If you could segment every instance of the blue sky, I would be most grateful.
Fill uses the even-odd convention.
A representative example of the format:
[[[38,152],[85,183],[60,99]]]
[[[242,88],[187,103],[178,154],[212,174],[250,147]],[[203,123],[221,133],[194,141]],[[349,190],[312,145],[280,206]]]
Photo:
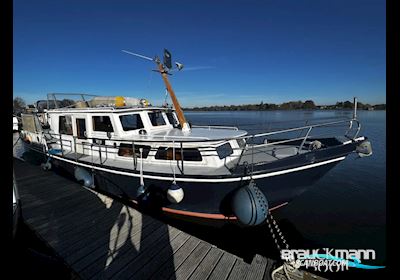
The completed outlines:
[[[318,104],[330,104],[340,100],[350,100],[356,95],[362,103],[386,103],[386,29],[385,0],[288,1],[203,1],[88,1],[42,1],[14,0],[14,61],[13,65],[14,85],[14,96],[21,96],[28,102],[46,98],[48,92],[82,92],[103,95],[120,95],[147,98],[154,104],[161,104],[164,99],[165,90],[160,76],[150,70],[155,68],[152,63],[120,52],[124,49],[150,56],[161,55],[163,48],[169,49],[174,60],[184,63],[186,68],[199,67],[205,69],[194,71],[183,71],[172,76],[171,82],[183,106],[199,106],[260,103],[280,103],[288,101],[313,99]]]

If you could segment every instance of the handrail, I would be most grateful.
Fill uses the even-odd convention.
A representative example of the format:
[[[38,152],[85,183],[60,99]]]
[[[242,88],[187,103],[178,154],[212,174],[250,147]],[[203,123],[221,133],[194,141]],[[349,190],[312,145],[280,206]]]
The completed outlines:
[[[297,141],[302,140],[306,137],[299,137],[295,138],[287,139],[279,141],[271,142],[260,144],[256,144],[250,145],[253,147],[259,148],[262,147],[271,146],[275,145],[288,143]]]
[[[346,137],[353,127],[353,122],[357,122],[357,128],[356,132],[351,139],[355,139],[358,135],[361,128],[361,125],[357,119],[347,119],[349,120],[334,121],[336,122],[321,123],[304,126],[285,129],[273,131],[251,135],[247,135],[235,137],[227,138],[205,139],[193,138],[193,140],[182,140],[176,139],[179,137],[170,137],[170,139],[166,139],[165,140],[166,136],[162,136],[152,135],[151,138],[146,138],[150,135],[138,135],[136,136],[143,139],[125,139],[113,137],[109,138],[105,138],[102,140],[107,140],[121,142],[129,142],[133,141],[141,143],[172,143],[173,141],[177,143],[198,143],[217,142],[235,140],[242,139],[246,140],[250,138],[255,138],[280,134],[297,131],[311,128],[324,127],[336,124],[345,123],[349,122],[349,129],[345,132]],[[91,140],[100,139],[97,137],[86,137],[86,139]],[[48,132],[46,133],[52,135],[59,136],[59,134]],[[182,136],[183,139],[188,139],[188,136]]]
[[[357,119],[344,120],[331,122],[314,124],[268,132],[231,138],[215,139],[204,139],[193,141],[175,139],[167,140],[162,136],[158,137],[153,137],[156,139],[122,139],[114,138],[102,139],[104,144],[95,143],[100,138],[86,137],[89,142],[82,142],[78,143],[76,136],[70,135],[58,134],[50,132],[42,133],[52,136],[60,146],[62,155],[64,156],[64,148],[68,146],[67,151],[75,153],[75,161],[78,161],[77,149],[77,145],[81,145],[83,153],[85,155],[85,147],[90,145],[90,154],[92,161],[92,170],[94,163],[94,147],[98,147],[98,156],[100,165],[103,165],[108,158],[108,153],[119,154],[115,150],[120,148],[121,143],[126,143],[131,144],[134,171],[137,167],[137,158],[135,148],[136,143],[147,144],[150,146],[150,151],[156,148],[150,143],[170,143],[175,148],[176,144],[180,150],[180,160],[175,161],[182,174],[184,174],[184,144],[202,143],[198,147],[202,149],[212,149],[210,151],[215,151],[215,145],[222,141],[226,142],[232,140],[252,140],[240,148],[231,147],[233,151],[241,150],[240,154],[231,154],[230,157],[238,159],[233,168],[235,171],[239,165],[244,152],[250,148],[251,164],[251,169],[245,168],[243,172],[251,172],[253,175],[254,167],[254,160],[255,148],[270,146],[298,141],[302,141],[298,147],[297,154],[300,153],[314,128],[328,127],[334,125],[349,122],[349,126],[344,136],[354,140],[358,136],[361,126]],[[294,137],[282,140],[277,139],[272,142],[265,142],[261,144],[255,144],[254,139],[273,135],[277,135],[297,131],[303,131],[307,128],[307,132],[305,136]],[[112,146],[104,141],[111,141],[121,142],[116,146],[114,142]],[[349,134],[356,125],[357,125],[354,135],[350,138]],[[212,154],[202,155],[202,157],[216,155]],[[46,143],[47,150],[48,150],[47,139],[43,137]],[[103,162],[103,152],[105,152],[105,159]],[[72,139],[65,139],[67,135]],[[203,145],[206,143],[211,143],[208,145]]]
[[[240,130],[236,127],[230,126],[220,126],[204,125],[192,125],[193,128],[205,128],[212,129],[210,128],[219,129],[231,129],[236,131]]]
[[[85,96],[90,96],[95,97],[99,95],[88,94],[82,93],[48,93],[47,96],[47,109],[49,108],[50,102],[50,101],[54,102],[54,107],[58,109],[59,109],[57,101],[59,101],[56,97],[57,95],[72,96],[80,96],[82,99],[82,101],[86,101],[84,97]],[[49,98],[51,97],[52,99]]]
[[[327,126],[335,124],[344,123],[353,121],[353,119],[349,120],[345,120],[341,121],[331,122],[320,124],[309,125],[300,127],[285,129],[277,131],[267,132],[265,133],[255,134],[254,137],[266,136],[278,134],[295,131],[302,130],[309,128],[311,128]],[[248,138],[252,137],[253,136],[248,136]]]

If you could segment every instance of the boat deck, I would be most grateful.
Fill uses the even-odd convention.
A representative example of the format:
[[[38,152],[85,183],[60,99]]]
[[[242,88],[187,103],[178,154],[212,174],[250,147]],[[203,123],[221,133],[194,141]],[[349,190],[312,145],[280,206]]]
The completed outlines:
[[[282,158],[296,155],[298,149],[294,146],[284,145],[274,145],[272,146],[267,146],[254,148],[254,152],[250,145],[242,156],[218,168],[210,166],[200,165],[191,165],[184,162],[184,169],[183,171],[185,175],[202,175],[206,174],[212,176],[227,176],[231,175],[239,160],[239,166],[247,163],[250,164],[253,160],[256,165],[275,161]],[[64,157],[74,161],[77,159],[91,165],[92,163],[112,167],[131,170],[135,170],[134,164],[132,158],[121,159],[109,158],[103,155],[101,159],[96,155],[92,156],[73,152],[65,152]],[[153,172],[173,175],[173,164],[158,164],[151,162],[146,162],[143,166],[143,172]],[[175,167],[176,174],[182,174],[181,161],[177,161],[177,165]],[[139,171],[139,163],[135,169]],[[306,152],[303,148],[302,153]]]
[[[153,133],[153,135],[146,137],[141,137],[144,139],[148,138],[154,140],[154,136],[156,141],[158,139],[170,140],[191,141],[207,140],[211,140],[230,139],[244,136],[248,133],[243,130],[236,130],[231,128],[223,129],[225,128],[201,127],[193,127],[189,133],[185,133],[180,129],[176,129],[176,128]]]
[[[30,228],[53,250],[80,279],[221,279],[271,279],[271,273],[276,262],[256,254],[251,264],[242,259],[207,242],[144,214],[126,205],[80,185],[51,171],[44,171],[39,167],[14,158],[14,170],[21,201],[23,221]],[[312,274],[302,271],[294,275],[292,279],[308,279]]]

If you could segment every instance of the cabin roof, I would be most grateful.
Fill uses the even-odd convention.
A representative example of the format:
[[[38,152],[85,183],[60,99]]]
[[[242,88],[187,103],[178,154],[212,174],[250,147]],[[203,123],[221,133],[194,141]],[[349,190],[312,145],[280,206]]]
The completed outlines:
[[[190,132],[186,133],[181,130],[176,128],[172,129],[155,132],[148,136],[148,138],[158,138],[158,139],[162,138],[166,140],[174,140],[174,139],[182,141],[189,141],[214,140],[229,139],[241,137],[246,135],[247,131],[243,130],[239,130],[228,128],[224,128],[208,127],[210,128],[202,127],[192,127]]]
[[[55,109],[47,110],[47,113],[100,113],[122,113],[143,111],[160,110],[164,111],[171,110],[171,108],[161,107],[152,106],[148,106],[148,107],[100,107],[78,108],[59,108]]]

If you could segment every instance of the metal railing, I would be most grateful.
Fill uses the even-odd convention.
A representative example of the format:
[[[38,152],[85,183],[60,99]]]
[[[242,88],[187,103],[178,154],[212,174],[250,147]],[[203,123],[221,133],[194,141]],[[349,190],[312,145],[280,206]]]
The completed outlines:
[[[84,93],[48,93],[47,96],[47,108],[50,108],[50,102],[53,102],[53,104],[55,108],[59,108],[59,101],[56,96],[79,96],[81,99],[81,101],[87,101],[84,96],[95,97],[99,95],[88,94]]]
[[[240,130],[236,127],[230,126],[220,126],[204,125],[192,125],[192,128],[206,128],[210,130],[213,129],[229,129],[237,131]]]
[[[350,140],[354,140],[360,132],[361,126],[358,120],[352,119],[313,124],[250,135],[231,138],[211,139],[195,139],[182,136],[182,141],[175,137],[170,139],[162,136],[145,136],[138,135],[139,139],[132,140],[126,139],[120,139],[112,137],[108,138],[102,138],[103,144],[95,143],[100,138],[93,138],[89,137],[78,140],[77,136],[61,134],[57,134],[49,132],[41,132],[47,154],[54,144],[59,146],[63,157],[68,153],[74,153],[74,158],[76,162],[79,160],[78,146],[81,145],[82,154],[86,156],[91,156],[92,167],[95,163],[94,157],[96,152],[98,155],[99,164],[102,165],[109,159],[109,154],[118,154],[122,144],[126,144],[131,145],[133,169],[137,171],[137,159],[146,160],[137,156],[136,150],[137,146],[146,144],[151,147],[146,157],[147,158],[151,151],[158,150],[159,146],[167,144],[180,152],[180,159],[175,160],[178,167],[182,174],[184,174],[184,150],[188,147],[195,147],[200,149],[204,152],[213,152],[208,154],[201,154],[202,158],[208,156],[217,156],[216,147],[229,141],[241,139],[245,141],[245,146],[237,148],[232,147],[233,153],[229,156],[232,158],[237,158],[238,160],[234,169],[238,167],[241,159],[246,151],[250,151],[252,169],[254,166],[254,159],[255,149],[270,146],[274,146],[296,142],[299,142],[297,153],[298,154],[302,151],[307,141],[312,137],[311,132],[317,128],[322,128],[349,123],[348,127],[344,135]],[[276,140],[269,142],[268,137],[294,132],[300,132],[298,136],[285,139]],[[54,142],[50,144],[46,139],[45,134]],[[261,143],[257,143],[256,139],[265,140]],[[114,144],[106,144],[106,141],[110,141]],[[300,136],[304,131],[306,132],[304,136]],[[352,137],[350,134],[354,129]],[[227,127],[217,127],[221,129]],[[240,152],[235,154],[235,150]]]
[[[253,139],[257,137],[268,136],[270,136],[284,133],[307,130],[307,132],[305,136],[296,138],[296,140],[303,139],[303,141],[300,147],[301,147],[305,144],[304,143],[308,138],[312,130],[312,129],[317,128],[336,125],[349,122],[349,127],[344,135],[350,139],[355,139],[358,135],[361,128],[361,125],[358,120],[354,119],[349,119],[351,120],[346,120],[331,122],[320,124],[308,125],[300,127],[286,129],[264,133],[257,134],[250,136],[245,136],[242,138],[251,138]],[[353,136],[351,138],[349,135],[353,126],[354,121],[355,122],[357,123],[357,129]],[[272,142],[274,143],[270,143],[257,145],[257,147],[267,146],[269,145],[276,144],[276,142]],[[287,139],[289,140],[284,140],[279,142],[280,144],[288,142],[293,142],[294,139]]]

